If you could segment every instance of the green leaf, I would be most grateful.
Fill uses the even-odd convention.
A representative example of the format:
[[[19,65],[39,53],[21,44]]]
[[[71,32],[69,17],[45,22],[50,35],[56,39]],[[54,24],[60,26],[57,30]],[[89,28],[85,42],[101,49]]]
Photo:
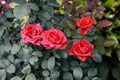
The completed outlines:
[[[106,52],[105,53],[105,48],[102,46],[100,45],[96,47],[96,48],[101,55],[105,54]]]
[[[5,16],[1,15],[0,16],[0,23],[2,23],[6,21],[6,20]],[[2,7],[1,6],[1,8],[2,8]]]
[[[60,59],[60,56],[57,54],[53,55],[56,57],[54,58]]]
[[[17,44],[13,44],[12,48],[11,49],[11,54],[15,54],[20,50],[20,46]]]
[[[101,75],[102,79],[103,80],[107,80],[110,68],[109,67],[108,69],[109,65],[105,63],[102,63],[102,66],[101,64],[97,65],[98,67],[97,68],[99,71],[99,75]]]
[[[88,77],[84,77],[83,80],[92,80]]]
[[[120,60],[120,49],[119,49],[117,50],[116,51],[117,55],[119,62]]]
[[[95,56],[96,57],[92,59],[96,62],[102,62],[102,58],[100,54],[96,53],[98,54],[94,54]]]
[[[48,5],[56,7],[59,7],[59,4],[55,1],[57,0],[48,0]]]
[[[89,30],[88,35],[94,35],[95,34],[95,30],[94,29],[90,29],[92,30]]]
[[[2,60],[0,60],[0,68],[4,68],[8,66],[9,66],[10,62],[8,60],[4,59]]]
[[[59,57],[66,58],[68,57],[68,52],[66,51],[60,51],[59,55],[61,56]]]
[[[8,27],[12,27],[13,24],[10,22],[6,21],[5,23],[4,21],[4,26]]]
[[[106,56],[111,57],[112,55],[111,56],[113,48],[109,47],[107,49],[106,47],[106,51],[105,54]]]
[[[0,45],[0,56],[2,56],[4,54],[5,50],[4,49],[4,45]]]
[[[58,78],[60,74],[60,72],[58,71],[54,71],[52,72],[50,77],[53,78]]]
[[[13,11],[16,18],[20,19],[21,18],[22,18],[29,13],[30,13],[30,11],[27,5],[17,5],[14,9]]]
[[[64,32],[68,38],[69,37],[71,36],[71,32],[69,28],[65,28],[67,29],[64,29]]]
[[[20,4],[25,4],[26,2],[26,0],[14,0],[15,3]]]
[[[112,71],[112,73],[113,77],[117,79],[118,80],[120,80],[120,67],[116,67],[118,68],[114,68]]]
[[[29,54],[27,54],[22,51],[21,50],[18,54],[19,59],[22,61],[30,61],[30,57],[31,58],[33,57]],[[22,52],[23,52],[23,53],[22,54]]]
[[[20,63],[22,60],[18,59],[16,59],[14,63],[15,65]]]
[[[109,47],[114,45],[119,44],[117,40],[111,39],[106,39],[103,44],[104,44],[105,47]]]
[[[76,67],[75,69],[74,67],[73,74],[74,78],[77,80],[78,80],[82,79],[83,75],[83,71],[80,67]]]
[[[48,29],[53,27],[53,23],[52,22],[48,22],[47,21],[46,26]]]
[[[75,30],[76,28],[76,27],[75,23],[71,20],[67,20],[66,23],[66,27],[67,25],[70,29]]]
[[[38,59],[37,57],[32,57],[32,59],[31,57],[29,61],[31,65],[34,65],[36,61],[37,63]]]
[[[10,74],[15,73],[16,67],[12,64],[10,64],[6,69],[7,72],[10,73]]]
[[[33,56],[38,57],[42,57],[43,55],[41,51],[36,51],[32,53]]]
[[[41,63],[37,62],[33,65],[34,69],[39,69],[40,65],[40,64]]]
[[[49,70],[52,70],[54,68],[55,64],[55,57],[50,57],[48,60],[47,66]]]
[[[85,67],[89,67],[89,64],[87,63],[82,62],[81,61],[80,66],[84,68]]]
[[[54,10],[53,7],[46,5],[47,6],[43,6],[43,11],[47,12],[51,15],[54,14]]]
[[[41,64],[41,66],[43,69],[47,69],[47,65],[48,61],[47,60],[43,60]]]
[[[33,52],[33,51],[32,47],[28,46],[24,48],[23,47],[23,51],[27,54],[29,54]]]
[[[71,38],[78,39],[82,39],[84,37],[81,35],[76,35]]]
[[[45,79],[43,80],[51,80],[50,77],[45,77]]]
[[[63,76],[63,80],[73,80],[73,77],[71,73],[67,72],[68,73],[64,73]]]
[[[61,6],[64,0],[57,0],[57,1]]]
[[[98,36],[98,37],[95,41],[96,46],[98,46],[103,45],[104,39],[102,36]]]
[[[4,65],[8,66],[10,63],[7,59],[4,59],[2,60]]]
[[[78,66],[80,64],[76,61],[71,61],[70,64],[72,66]]]
[[[36,78],[34,74],[32,73],[28,74],[25,78],[25,80],[36,80]]]
[[[11,80],[22,80],[20,77],[16,76],[10,79]]]
[[[8,58],[8,60],[12,63],[14,63],[15,59],[13,55],[9,55]]]
[[[0,37],[3,35],[4,31],[4,30],[1,26],[0,28]]]
[[[31,71],[31,67],[28,63],[28,65],[22,69],[22,73],[27,74],[29,74]]]
[[[32,3],[28,3],[28,8],[29,6],[32,10],[37,11],[39,10],[39,6],[38,8],[37,4],[30,2]]]
[[[69,62],[67,60],[63,60],[61,64],[61,67],[63,71],[69,71],[70,65],[69,67]]]
[[[92,78],[92,80],[103,80],[103,79],[99,77],[96,77]]]
[[[48,70],[44,70],[42,73],[43,76],[49,76],[49,74],[50,74]]]
[[[97,69],[95,68],[90,68],[88,71],[88,76],[90,77],[94,77],[97,73]]]
[[[12,10],[7,10],[5,14],[6,17],[8,18],[12,18],[13,16]]]
[[[46,22],[47,22],[48,19],[46,18],[40,13],[39,16],[38,16],[41,21]]]
[[[115,0],[106,0],[105,5],[107,7],[111,8],[113,5]]]
[[[5,52],[9,52],[11,48],[11,45],[9,41],[8,40],[5,44],[4,42],[3,50],[4,48]]]
[[[49,20],[50,20],[51,16],[48,12],[41,12],[39,15],[39,19],[40,19],[45,22]]]
[[[6,78],[6,73],[5,69],[0,69],[0,80],[5,80]]]
[[[29,17],[28,23],[31,23],[35,21],[37,17],[38,16],[36,16],[32,15],[34,16]]]

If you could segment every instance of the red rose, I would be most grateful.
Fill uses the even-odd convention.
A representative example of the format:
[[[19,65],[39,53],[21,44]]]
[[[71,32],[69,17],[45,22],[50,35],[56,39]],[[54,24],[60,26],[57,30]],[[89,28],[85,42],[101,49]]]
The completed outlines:
[[[90,57],[92,57],[93,59],[94,56],[92,52],[93,48],[94,50],[94,45],[93,44],[89,44],[87,40],[80,40],[82,41],[75,42],[73,43],[72,48],[68,51],[69,53],[69,55],[77,56],[79,60],[80,59],[83,63],[85,61]]]
[[[24,44],[31,43],[34,45],[38,45],[38,47],[41,43],[41,34],[43,31],[43,30],[40,24],[39,23],[37,24],[30,24],[26,26],[24,26],[23,30],[21,32],[21,37],[23,40]]]
[[[61,50],[65,49],[68,43],[68,41],[66,37],[63,32],[54,28],[49,29],[51,30],[45,31],[44,31],[42,35],[43,41],[41,43],[46,49],[50,49],[54,48],[57,49],[61,49]]]
[[[84,17],[81,19],[76,21],[76,25],[81,29],[80,32],[83,36],[87,35],[88,31],[92,28],[94,21],[92,18],[88,17]]]

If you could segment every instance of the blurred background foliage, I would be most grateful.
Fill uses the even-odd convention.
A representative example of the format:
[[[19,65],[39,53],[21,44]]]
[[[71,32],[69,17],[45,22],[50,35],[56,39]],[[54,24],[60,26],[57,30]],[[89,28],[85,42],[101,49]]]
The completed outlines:
[[[6,14],[0,14],[0,80],[120,80],[120,35],[120,9],[120,0],[66,0],[7,0],[7,4],[8,2],[14,10],[9,9],[4,13]],[[69,44],[66,50],[62,51],[56,50],[45,50],[41,45],[40,47],[31,45],[32,44],[24,45],[20,37],[20,32],[24,25],[29,24],[31,23],[40,23],[45,30],[49,29],[52,27],[54,27],[58,29],[63,31],[67,37],[69,42]],[[80,61],[75,57],[69,56],[67,51],[71,46],[71,44],[75,41],[77,41],[84,38],[95,45],[95,48],[93,52],[95,54],[95,58],[93,59],[90,58],[85,62],[84,63]],[[94,28],[90,31],[89,32],[88,36],[83,36],[79,33],[79,29],[76,26],[75,21],[80,18],[86,16],[91,16],[95,19]]]

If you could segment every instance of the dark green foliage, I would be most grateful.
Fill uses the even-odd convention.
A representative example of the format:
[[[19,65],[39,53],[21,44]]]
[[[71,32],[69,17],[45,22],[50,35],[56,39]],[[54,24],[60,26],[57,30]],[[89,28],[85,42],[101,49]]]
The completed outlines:
[[[0,80],[120,80],[120,45],[119,43],[120,39],[119,35],[120,35],[119,29],[120,31],[120,13],[119,15],[120,1],[118,0],[102,0],[94,5],[95,6],[96,5],[100,8],[89,10],[85,9],[88,4],[87,5],[87,0],[8,0],[8,1],[14,8],[13,10],[9,9],[4,13],[6,14],[0,14]],[[32,23],[40,23],[45,30],[54,27],[64,32],[68,39],[69,43],[66,50],[58,50],[50,49],[52,50],[47,50],[42,46],[35,46],[31,44],[23,44],[22,40],[20,37],[20,31],[22,30],[23,26]],[[90,58],[85,62],[84,63],[79,60],[75,57],[73,56],[69,56],[68,51],[71,47],[72,43],[75,41],[81,40],[82,39],[87,39],[87,40],[95,45],[95,48],[93,52],[95,56],[95,58]],[[89,32],[87,36],[82,36],[79,31],[75,23],[76,20],[87,15],[93,16],[95,20],[94,27],[95,28],[90,31]],[[101,6],[105,6],[106,10],[105,12],[103,9],[105,7],[100,7]],[[100,0],[95,0],[98,1]]]

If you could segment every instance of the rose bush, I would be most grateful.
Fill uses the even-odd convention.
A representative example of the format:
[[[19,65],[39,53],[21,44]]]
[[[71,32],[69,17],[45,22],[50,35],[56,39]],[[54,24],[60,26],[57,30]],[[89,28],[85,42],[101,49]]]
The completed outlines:
[[[120,51],[120,47],[119,43],[120,39],[119,34],[119,11],[120,4],[119,0],[0,0],[0,11],[3,14],[0,14],[0,80],[120,80],[120,54],[119,56]]]

